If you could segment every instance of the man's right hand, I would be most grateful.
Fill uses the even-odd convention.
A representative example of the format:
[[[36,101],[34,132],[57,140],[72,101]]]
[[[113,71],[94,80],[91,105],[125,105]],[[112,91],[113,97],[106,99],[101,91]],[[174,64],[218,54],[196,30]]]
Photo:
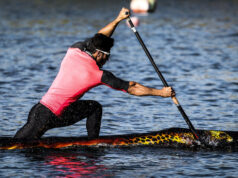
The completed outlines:
[[[118,16],[117,17],[117,18],[107,25],[97,32],[100,33],[109,37],[111,37],[115,29],[120,22],[121,21],[124,19],[128,18],[130,13],[129,14],[129,9],[125,8],[122,8]]]
[[[118,22],[119,21],[123,20],[129,17],[130,13],[129,9],[125,8],[122,8],[117,18]]]

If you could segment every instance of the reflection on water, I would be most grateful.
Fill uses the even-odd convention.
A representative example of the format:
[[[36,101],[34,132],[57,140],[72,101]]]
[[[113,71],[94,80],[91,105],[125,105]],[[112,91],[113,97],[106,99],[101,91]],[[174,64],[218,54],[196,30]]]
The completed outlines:
[[[46,166],[51,165],[54,167],[55,167],[53,171],[60,175],[61,174],[62,174],[66,177],[79,177],[87,175],[94,176],[100,174],[101,171],[105,169],[103,166],[99,165],[99,166],[94,164],[96,163],[93,162],[89,164],[84,162],[78,161],[77,162],[77,157],[73,156],[65,156],[67,157],[59,156],[51,156],[45,158],[50,162],[47,162]],[[102,176],[104,176],[103,174]]]
[[[218,0],[214,1],[184,0],[170,0],[166,1],[159,1],[156,13],[139,16],[140,22],[138,30],[142,38],[169,84],[173,86],[177,93],[177,97],[195,127],[202,129],[232,130],[238,131],[238,123],[237,119],[238,111],[238,38],[237,1]],[[73,43],[92,35],[116,16],[123,5],[129,7],[129,0],[92,0],[88,1],[78,0],[57,0],[48,1],[36,0],[32,1],[22,0],[0,0],[0,63],[0,136],[12,136],[25,122],[29,111],[33,104],[37,103],[47,90],[56,75],[67,48]],[[27,154],[20,152],[0,151],[0,176],[39,176],[77,176],[84,175],[102,176],[106,175],[127,177],[131,176],[146,177],[174,176],[179,177],[198,176],[237,176],[237,153],[199,153],[168,150],[144,149],[128,150],[106,150],[101,154],[94,151],[86,154],[82,151],[77,150],[72,153],[63,151]],[[94,99],[100,102],[104,107],[101,134],[105,135],[147,132],[172,127],[188,127],[169,98],[165,99],[154,97],[136,97],[112,90],[103,85],[92,90],[84,96],[84,99]],[[123,21],[118,27],[114,34],[115,42],[110,61],[104,68],[110,70],[123,79],[138,81],[147,86],[162,87],[162,84],[147,58],[133,33]],[[47,132],[46,136],[71,136],[86,135],[85,120],[70,127],[55,129]]]
[[[51,167],[52,172],[57,172],[57,175],[62,175],[65,177],[78,177],[87,176],[89,175],[93,177],[96,176],[108,176],[108,174],[102,174],[104,173],[106,169],[104,165],[97,164],[95,157],[93,153],[86,155],[85,153],[80,155],[75,153],[67,153],[63,152],[65,153],[56,153],[45,157],[46,163],[45,162],[46,167]]]
[[[4,175],[12,176],[15,175],[27,176],[58,177],[130,177],[150,177],[173,176],[186,177],[191,176],[200,177],[202,176],[211,177],[215,175],[220,176],[228,175],[231,177],[236,177],[237,173],[237,164],[238,159],[236,153],[216,152],[198,152],[169,149],[165,149],[153,147],[150,148],[146,147],[142,149],[139,148],[115,149],[117,148],[105,149],[100,148],[96,150],[75,150],[71,149],[65,150],[33,150],[11,151],[1,152],[0,162],[1,160],[0,171],[1,169],[0,175],[4,177]]]

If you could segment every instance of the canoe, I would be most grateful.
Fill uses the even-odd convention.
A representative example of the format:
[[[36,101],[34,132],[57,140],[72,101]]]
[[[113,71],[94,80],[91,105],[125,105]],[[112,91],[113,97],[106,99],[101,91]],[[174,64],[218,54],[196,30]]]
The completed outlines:
[[[89,139],[86,137],[43,137],[40,139],[33,140],[23,139],[15,139],[8,137],[0,137],[0,149],[4,150],[21,149],[36,148],[57,149],[61,148],[100,147],[131,147],[148,146],[152,146],[164,148],[172,148],[195,149],[224,150],[238,150],[238,132],[234,131],[203,130],[197,130],[197,134],[198,133],[203,143],[195,139],[193,135],[189,129],[181,128],[170,128],[164,130],[146,133],[138,133],[122,135],[101,136],[96,139]]]

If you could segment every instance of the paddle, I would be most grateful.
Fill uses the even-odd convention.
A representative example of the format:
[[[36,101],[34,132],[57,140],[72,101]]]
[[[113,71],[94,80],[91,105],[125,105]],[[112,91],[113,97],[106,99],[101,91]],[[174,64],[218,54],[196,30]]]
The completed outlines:
[[[136,36],[142,47],[150,61],[165,87],[169,87],[168,83],[167,82],[160,71],[159,70],[154,61],[147,48],[142,40],[133,23],[131,20],[130,15],[127,20],[128,20],[129,23],[132,30]],[[200,141],[200,139],[194,127],[190,121],[188,117],[182,107],[179,103],[176,97],[172,97],[172,99],[174,103],[177,107],[183,117],[193,134],[196,139]]]

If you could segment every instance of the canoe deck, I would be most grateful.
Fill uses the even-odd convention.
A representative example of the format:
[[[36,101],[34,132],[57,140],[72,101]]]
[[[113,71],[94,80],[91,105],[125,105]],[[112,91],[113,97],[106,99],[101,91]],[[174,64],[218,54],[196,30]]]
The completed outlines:
[[[101,136],[97,139],[89,139],[86,137],[43,137],[40,139],[35,140],[21,139],[15,139],[7,137],[0,137],[0,149],[10,150],[13,149],[41,148],[53,149],[75,147],[118,147],[149,146],[153,146],[165,148],[174,148],[193,149],[228,150],[238,150],[238,132],[234,131],[203,130],[197,130],[197,134],[198,133],[203,143],[202,143],[195,139],[193,135],[189,129],[181,128],[171,128],[155,132],[130,134],[123,135]]]

